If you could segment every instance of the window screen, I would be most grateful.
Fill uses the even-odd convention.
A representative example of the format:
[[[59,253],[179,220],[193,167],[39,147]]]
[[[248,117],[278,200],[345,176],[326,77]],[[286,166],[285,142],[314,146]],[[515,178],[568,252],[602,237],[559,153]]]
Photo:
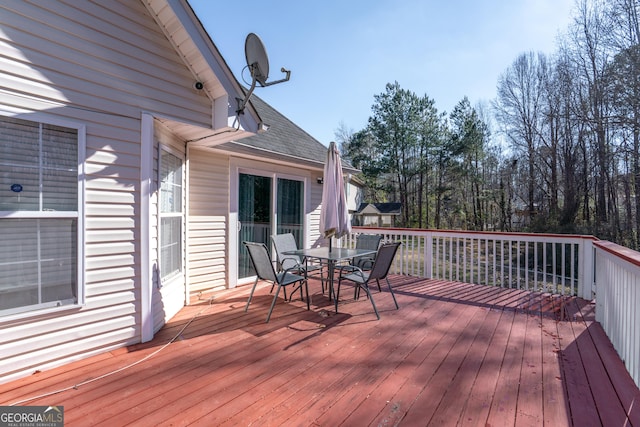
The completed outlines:
[[[182,199],[183,187],[182,159],[164,150],[160,150],[160,235],[160,275],[162,280],[180,273],[183,268],[182,231],[183,225],[182,210],[183,203]]]
[[[78,154],[79,138],[77,129],[69,128],[12,118],[0,117],[0,233],[3,237],[3,243],[0,247],[0,316],[44,308],[78,303],[78,193],[79,189],[78,172],[79,158]]]

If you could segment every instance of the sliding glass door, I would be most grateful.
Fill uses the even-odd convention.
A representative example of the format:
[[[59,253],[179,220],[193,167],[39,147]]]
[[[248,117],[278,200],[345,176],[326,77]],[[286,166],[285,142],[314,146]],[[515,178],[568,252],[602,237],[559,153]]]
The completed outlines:
[[[255,275],[246,250],[242,241],[262,242],[271,247],[270,235],[290,232],[294,234],[299,246],[303,245],[304,215],[304,185],[302,180],[279,177],[275,174],[267,175],[257,175],[240,173],[238,191],[238,217],[239,221],[238,250],[238,280]]]
[[[298,247],[302,247],[303,243],[304,220],[303,211],[304,205],[303,194],[303,182],[301,181],[282,178],[277,178],[278,184],[276,214],[277,221],[276,234],[292,233],[295,236]]]
[[[241,243],[245,241],[260,242],[270,245],[270,237],[272,226],[271,220],[272,180],[270,177],[245,174],[241,173],[239,177],[239,194],[238,215],[240,223],[239,230],[239,255],[238,278],[242,278],[249,277],[254,275],[246,248]]]

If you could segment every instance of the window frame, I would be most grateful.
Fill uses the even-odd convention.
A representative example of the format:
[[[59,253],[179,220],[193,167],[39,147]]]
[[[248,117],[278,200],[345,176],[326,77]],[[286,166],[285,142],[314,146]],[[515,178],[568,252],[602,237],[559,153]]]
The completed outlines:
[[[186,171],[186,162],[185,155],[172,147],[164,144],[158,144],[157,171],[158,192],[157,201],[157,249],[158,267],[159,273],[157,277],[157,284],[158,288],[162,288],[175,279],[184,276],[186,267],[185,252],[185,232],[186,224],[185,217],[186,201],[185,203],[186,187],[185,177]],[[177,212],[162,212],[162,160],[163,152],[164,152],[180,160],[181,164],[181,173],[180,186],[181,190],[180,205],[180,210]],[[180,270],[165,274],[162,268],[162,236],[163,232],[162,227],[162,218],[177,218],[180,218],[181,229],[180,230]]]
[[[77,310],[86,304],[85,258],[85,191],[86,125],[82,123],[38,113],[32,113],[25,115],[8,113],[0,110],[0,118],[19,119],[39,125],[49,125],[73,129],[77,132],[77,206],[76,211],[52,211],[48,210],[36,211],[0,211],[0,219],[76,219],[76,302],[71,304],[57,306],[47,303],[25,306],[4,310],[0,314],[0,323],[4,323],[25,318],[34,317],[69,310]]]

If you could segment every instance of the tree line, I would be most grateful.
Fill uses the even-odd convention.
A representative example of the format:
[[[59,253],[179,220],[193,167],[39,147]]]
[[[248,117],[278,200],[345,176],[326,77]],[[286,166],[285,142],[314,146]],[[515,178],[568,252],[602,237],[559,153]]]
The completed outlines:
[[[357,132],[338,129],[336,136],[345,158],[361,170],[368,202],[402,202],[400,225],[404,227],[591,234],[636,249],[640,249],[640,22],[638,18],[640,0],[577,0],[569,28],[559,37],[557,50],[552,53],[527,52],[520,54],[498,79],[496,98],[488,105],[473,106],[465,96],[450,113],[439,112],[433,99],[403,88],[396,82],[387,84],[383,92],[375,96],[367,127]]]

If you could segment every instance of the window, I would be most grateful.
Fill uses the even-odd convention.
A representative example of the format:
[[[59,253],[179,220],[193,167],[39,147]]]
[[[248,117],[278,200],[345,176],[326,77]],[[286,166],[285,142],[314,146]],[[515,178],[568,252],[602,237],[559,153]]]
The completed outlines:
[[[291,233],[295,236],[298,247],[303,247],[304,215],[303,211],[304,207],[304,186],[302,181],[280,178],[278,178],[277,199],[277,223],[276,234],[287,233]]]
[[[81,299],[80,279],[82,270],[78,265],[80,257],[81,218],[79,208],[82,197],[80,174],[81,159],[84,155],[84,135],[82,127],[72,128],[0,116],[0,233],[3,237],[3,243],[0,249],[0,317],[45,308],[77,304]]]
[[[181,273],[183,269],[182,240],[183,217],[182,213],[183,207],[183,176],[182,159],[163,149],[160,152],[160,203],[159,207],[160,215],[160,276],[162,281]]]

